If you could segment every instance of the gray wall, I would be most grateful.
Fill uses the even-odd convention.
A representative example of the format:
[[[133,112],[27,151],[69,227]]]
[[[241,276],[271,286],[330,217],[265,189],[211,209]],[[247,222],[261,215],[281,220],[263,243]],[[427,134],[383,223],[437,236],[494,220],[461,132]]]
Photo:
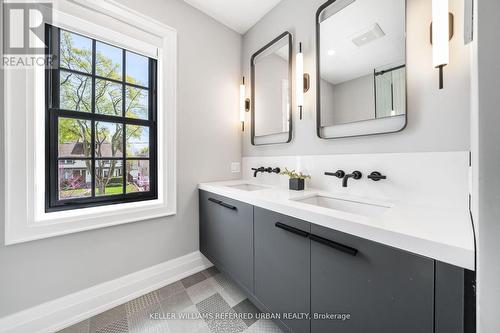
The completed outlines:
[[[373,74],[367,75],[333,85],[325,80],[321,80],[321,93],[326,95],[326,99],[321,98],[322,126],[328,126],[339,124],[346,123],[375,118],[375,95]]]
[[[178,30],[178,87],[177,182],[178,214],[173,217],[135,223],[9,246],[0,245],[0,317],[136,271],[198,250],[198,219],[197,182],[204,181],[238,178],[239,174],[230,174],[230,162],[241,160],[240,132],[238,118],[238,90],[240,79],[241,36],[179,0],[151,0],[145,1],[121,0],[121,2]],[[0,196],[1,217],[3,213],[4,196],[1,190]],[[0,225],[0,239],[4,240],[4,221]],[[0,155],[1,174],[3,174],[3,150]],[[224,149],[211,149],[214,147],[224,147]],[[3,84],[3,72],[0,80]]]
[[[243,36],[242,70],[248,76],[250,68],[250,58],[253,53],[287,29],[294,35],[294,49],[296,54],[299,40],[303,43],[305,71],[310,73],[313,80],[311,89],[305,96],[304,119],[299,121],[297,109],[294,104],[294,140],[289,144],[254,147],[250,144],[249,131],[245,132],[243,143],[243,156],[319,154],[394,152],[439,151],[461,151],[469,149],[470,129],[469,108],[470,92],[469,48],[463,43],[463,0],[450,0],[450,9],[455,15],[455,36],[450,43],[450,63],[444,70],[445,90],[438,90],[438,72],[432,67],[432,48],[429,41],[429,24],[431,20],[431,0],[407,0],[407,54],[408,96],[408,127],[400,133],[357,138],[330,140],[321,140],[316,136],[315,125],[315,18],[316,10],[326,0],[284,0],[270,12],[256,25]]]
[[[283,132],[283,119],[282,80],[285,79],[289,80],[289,70],[288,61],[276,54],[270,54],[260,60],[255,67],[255,76],[258,83],[258,91],[256,88],[255,103],[255,135],[258,136],[273,134]],[[285,118],[288,112],[285,105]]]
[[[498,60],[500,49],[498,34],[500,30],[500,1],[477,0],[478,10],[478,40],[478,99],[479,105],[477,139],[479,171],[478,186],[479,203],[477,227],[478,241],[478,285],[479,333],[495,333],[500,332],[500,318],[499,314],[500,304],[500,203],[500,151],[499,147],[500,139],[500,64]]]
[[[333,106],[335,102],[334,95],[334,85],[331,83],[321,78],[320,84],[320,88],[322,93],[321,105],[322,115],[321,120],[322,126],[327,126],[334,123],[334,117]]]

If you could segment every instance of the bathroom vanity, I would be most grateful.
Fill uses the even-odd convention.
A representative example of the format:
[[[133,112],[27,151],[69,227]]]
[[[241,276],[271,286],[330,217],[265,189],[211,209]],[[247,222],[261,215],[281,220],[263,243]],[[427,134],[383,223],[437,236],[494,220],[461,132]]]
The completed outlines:
[[[474,250],[470,238],[464,233],[461,247],[446,240],[447,235],[438,235],[434,221],[414,221],[430,215],[415,207],[379,202],[356,201],[352,198],[341,197],[310,190],[299,192],[242,181],[201,184],[199,193],[200,211],[200,250],[215,266],[233,279],[261,311],[281,314],[281,319],[275,321],[287,332],[415,332],[456,333],[471,332],[474,312]],[[408,220],[399,220],[404,210]],[[418,231],[411,227],[419,224]],[[298,319],[298,314],[308,314]],[[433,237],[422,236],[434,233]],[[441,224],[446,222],[439,216]]]

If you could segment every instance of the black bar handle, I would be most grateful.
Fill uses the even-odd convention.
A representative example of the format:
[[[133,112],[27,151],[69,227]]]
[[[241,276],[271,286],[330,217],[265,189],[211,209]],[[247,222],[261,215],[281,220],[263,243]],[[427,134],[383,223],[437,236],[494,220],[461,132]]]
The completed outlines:
[[[383,175],[379,172],[377,171],[375,171],[366,177],[374,181],[384,180],[387,179],[387,176]]]
[[[328,239],[311,234],[309,237],[312,240],[322,244],[340,251],[348,254],[354,256],[358,253],[358,250],[354,248],[335,242]]]
[[[212,198],[208,198],[209,201],[214,202],[212,203],[220,204],[220,201],[216,199]]]
[[[220,200],[219,205],[220,205],[226,208],[233,210],[237,210],[237,207],[230,205],[221,201]]]
[[[237,207],[233,206],[216,199],[212,198],[208,198],[208,200],[224,207],[233,210],[237,210]]]
[[[310,234],[306,232],[301,230],[276,221],[275,226],[276,227],[284,230],[298,235],[307,238],[309,235]]]
[[[345,172],[342,170],[338,170],[335,172],[325,172],[324,175],[329,176],[333,176],[339,178],[343,178],[345,176]]]

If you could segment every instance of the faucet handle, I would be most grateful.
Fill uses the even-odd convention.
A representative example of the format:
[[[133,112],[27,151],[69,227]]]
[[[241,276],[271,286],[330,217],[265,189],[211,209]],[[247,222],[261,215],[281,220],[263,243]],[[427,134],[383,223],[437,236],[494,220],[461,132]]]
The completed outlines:
[[[339,178],[343,178],[345,176],[345,172],[342,170],[338,170],[334,173],[330,172],[325,172],[324,175],[329,176],[333,176]]]
[[[362,178],[362,173],[359,171],[353,171],[352,176],[353,179],[358,180]]]
[[[282,171],[281,170],[279,167],[275,167],[277,168],[272,169],[272,172],[278,174]]]
[[[375,171],[366,177],[374,181],[378,181],[384,179],[384,180],[387,179],[387,176],[383,175],[379,172],[377,171]]]

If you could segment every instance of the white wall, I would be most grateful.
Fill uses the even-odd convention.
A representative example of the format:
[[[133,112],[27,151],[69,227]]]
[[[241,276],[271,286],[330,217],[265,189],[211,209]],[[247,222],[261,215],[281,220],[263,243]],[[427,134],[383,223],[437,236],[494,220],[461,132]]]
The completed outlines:
[[[500,1],[478,0],[476,21],[477,25],[477,61],[478,79],[477,83],[478,113],[474,115],[473,160],[477,166],[475,191],[473,195],[478,197],[475,201],[478,208],[475,213],[478,241],[478,321],[479,333],[493,333],[500,332],[500,261],[499,257],[500,251],[500,150],[499,146],[500,140],[500,64],[498,60],[500,52],[500,46],[498,35],[500,28]]]
[[[243,144],[243,156],[358,153],[439,151],[464,151],[469,149],[470,131],[469,109],[470,93],[469,46],[464,46],[463,35],[463,0],[450,0],[450,9],[455,15],[455,36],[450,43],[450,63],[444,70],[445,90],[438,90],[438,72],[432,67],[432,50],[429,40],[429,25],[431,21],[431,0],[407,0],[407,33],[408,127],[401,133],[354,138],[331,140],[322,140],[316,137],[315,123],[316,78],[315,67],[315,19],[316,9],[326,0],[284,0],[243,36],[242,70],[248,77],[251,55],[286,29],[294,35],[295,54],[300,40],[303,44],[305,71],[311,73],[312,87],[305,96],[304,119],[300,121],[294,104],[294,137],[292,143],[288,144],[254,147],[250,142],[249,131],[245,133]],[[248,113],[247,121],[251,120]]]
[[[119,0],[124,4],[178,30],[178,134],[177,138],[178,202],[178,214],[173,217],[135,223],[9,246],[0,245],[0,317],[19,311],[24,309],[186,254],[198,249],[198,211],[197,186],[198,182],[224,179],[239,178],[240,174],[230,174],[230,162],[241,160],[240,131],[238,117],[238,87],[240,80],[240,66],[241,36],[179,0],[151,0],[145,1]],[[2,143],[0,155],[0,173],[3,174],[3,162],[4,156]],[[0,239],[4,239],[4,225],[3,220],[0,224]],[[0,191],[0,210],[3,210],[4,196]],[[0,119],[3,130],[3,112]],[[3,86],[3,71],[0,78]],[[1,106],[4,97],[0,95]]]

